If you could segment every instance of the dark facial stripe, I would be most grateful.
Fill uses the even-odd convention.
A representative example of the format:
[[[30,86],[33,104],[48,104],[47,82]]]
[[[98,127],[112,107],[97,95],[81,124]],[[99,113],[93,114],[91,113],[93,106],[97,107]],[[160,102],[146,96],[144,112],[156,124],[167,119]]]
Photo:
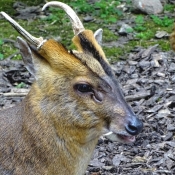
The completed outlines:
[[[86,36],[81,33],[78,36],[80,40],[81,47],[82,47],[84,52],[88,54],[91,54],[101,65],[107,75],[111,77],[113,76],[113,73],[111,68],[102,57],[99,52],[95,47],[92,42],[89,41],[86,37]]]

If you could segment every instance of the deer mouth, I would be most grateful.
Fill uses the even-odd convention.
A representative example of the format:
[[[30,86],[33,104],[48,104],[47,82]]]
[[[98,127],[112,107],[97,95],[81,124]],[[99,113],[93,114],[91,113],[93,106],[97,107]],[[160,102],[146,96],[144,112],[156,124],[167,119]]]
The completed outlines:
[[[125,134],[119,134],[121,133],[117,134],[116,133],[117,137],[122,141],[120,142],[129,143],[130,143],[134,142],[136,138],[134,137],[136,136],[133,136]]]
[[[136,137],[128,134],[129,133],[123,132],[119,132],[115,133],[111,131],[111,132],[106,133],[105,136],[107,138],[112,141],[117,141],[123,143],[133,143],[136,139]]]

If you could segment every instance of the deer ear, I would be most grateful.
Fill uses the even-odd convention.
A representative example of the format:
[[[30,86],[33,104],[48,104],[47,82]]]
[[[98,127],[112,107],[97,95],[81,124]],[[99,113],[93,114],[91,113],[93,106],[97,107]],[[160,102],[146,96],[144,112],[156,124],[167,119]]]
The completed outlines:
[[[35,70],[33,62],[33,57],[32,52],[29,46],[26,41],[19,37],[17,37],[17,39],[19,47],[20,52],[24,63],[28,71],[29,71],[34,77],[36,72]]]
[[[18,45],[23,61],[25,65],[25,66],[30,73],[35,77],[36,80],[37,78],[37,73],[39,69],[43,69],[43,67],[46,68],[49,63],[39,54],[36,47],[32,45],[29,45],[25,40],[20,37],[17,37]]]
[[[95,30],[94,36],[99,45],[102,45],[102,38],[103,30],[101,28],[99,29],[96,31]]]

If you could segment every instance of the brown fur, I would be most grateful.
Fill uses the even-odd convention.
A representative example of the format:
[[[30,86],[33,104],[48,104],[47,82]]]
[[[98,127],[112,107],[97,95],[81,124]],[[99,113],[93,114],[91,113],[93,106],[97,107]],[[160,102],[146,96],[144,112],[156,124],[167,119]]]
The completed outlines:
[[[86,38],[88,42],[92,43],[97,51],[99,52],[103,59],[105,59],[105,60],[108,64],[108,60],[107,60],[105,55],[100,45],[98,44],[93,36],[93,32],[90,30],[86,30],[84,31],[78,35],[82,35],[85,39]],[[84,50],[83,46],[80,41],[80,37],[78,36],[74,36],[74,38],[72,40],[77,47],[78,51],[80,52],[84,52]],[[91,52],[90,50],[89,53]]]
[[[170,43],[173,50],[175,50],[175,24],[171,35],[170,36]]]
[[[35,74],[36,80],[32,86],[30,92],[22,102],[14,107],[1,111],[0,116],[0,174],[7,175],[82,175],[85,171],[99,137],[105,129],[111,130],[115,133],[126,133],[125,128],[129,121],[132,121],[134,115],[130,108],[125,101],[122,94],[119,86],[117,82],[114,78],[113,74],[108,74],[109,70],[112,71],[101,48],[97,43],[93,37],[92,32],[88,31],[86,37],[90,45],[92,45],[95,53],[83,48],[83,44],[76,40],[75,42],[80,52],[73,54],[60,44],[53,40],[46,41],[38,50],[18,37],[19,47],[25,63],[31,73]],[[75,84],[80,84],[83,82],[93,86],[93,92],[89,93],[84,93],[78,92],[75,88]]]

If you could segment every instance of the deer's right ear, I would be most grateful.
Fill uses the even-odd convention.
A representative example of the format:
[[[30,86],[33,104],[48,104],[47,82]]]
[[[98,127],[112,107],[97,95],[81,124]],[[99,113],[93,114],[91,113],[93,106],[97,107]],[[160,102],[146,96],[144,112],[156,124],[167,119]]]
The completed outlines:
[[[34,63],[34,57],[33,59],[34,54],[27,42],[20,37],[17,37],[17,41],[18,41],[19,48],[23,61],[25,65],[25,66],[30,73],[36,78],[36,71]]]

